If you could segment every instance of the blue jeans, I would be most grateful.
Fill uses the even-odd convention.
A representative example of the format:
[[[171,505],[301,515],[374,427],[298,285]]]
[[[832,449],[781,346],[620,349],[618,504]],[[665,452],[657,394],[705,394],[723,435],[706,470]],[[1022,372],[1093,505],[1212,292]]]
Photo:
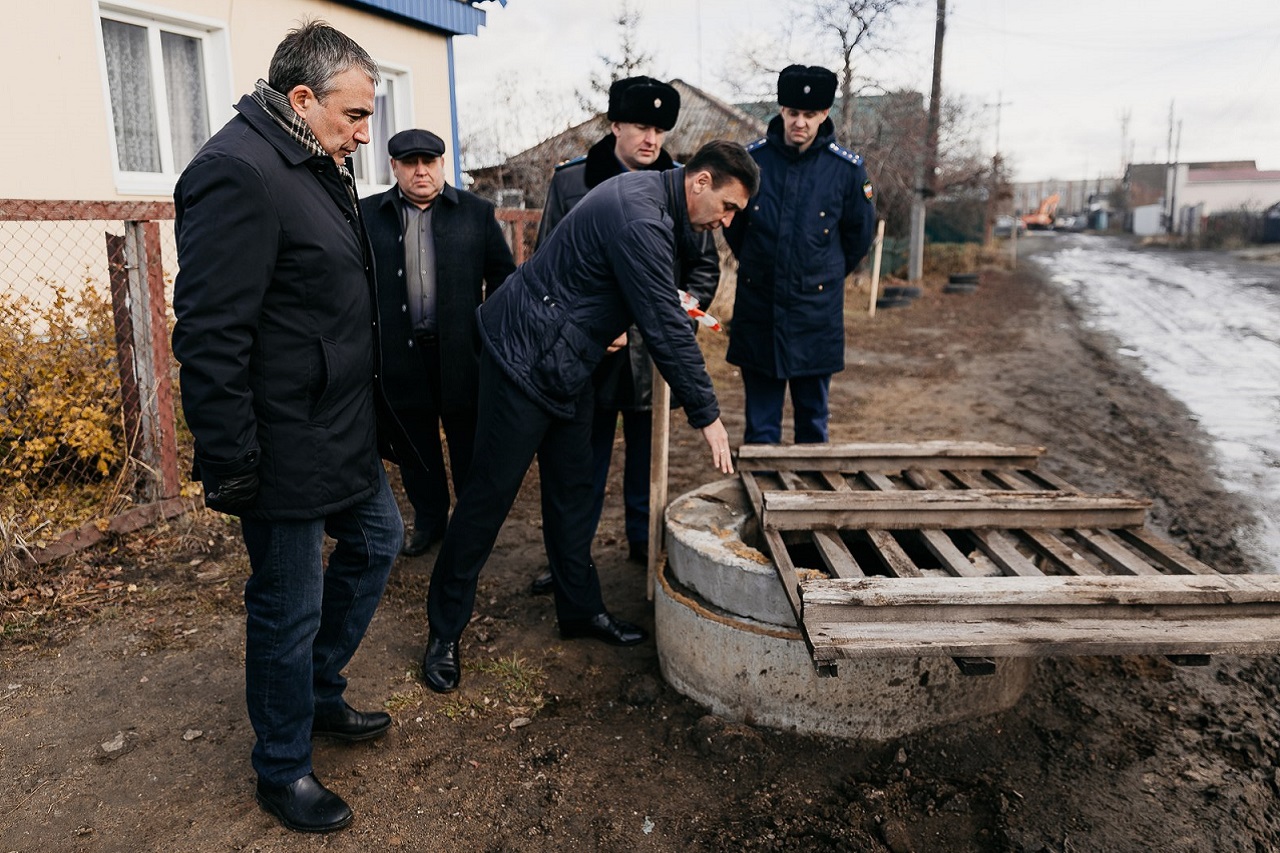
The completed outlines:
[[[781,379],[743,368],[742,373],[745,396],[745,417],[744,444],[780,444],[782,437],[782,419],[785,394],[789,385],[794,413],[795,444],[828,443],[828,426],[829,416],[828,401],[831,376],[827,375]]]
[[[260,779],[268,785],[286,785],[311,772],[311,729],[315,712],[341,707],[346,681],[341,672],[356,651],[375,612],[403,538],[403,526],[397,505],[383,473],[379,491],[354,506],[322,518],[297,521],[242,519],[241,526],[253,573],[245,585],[246,627],[246,697],[249,717],[257,737],[251,759]],[[337,541],[325,568],[322,555],[324,533]]]

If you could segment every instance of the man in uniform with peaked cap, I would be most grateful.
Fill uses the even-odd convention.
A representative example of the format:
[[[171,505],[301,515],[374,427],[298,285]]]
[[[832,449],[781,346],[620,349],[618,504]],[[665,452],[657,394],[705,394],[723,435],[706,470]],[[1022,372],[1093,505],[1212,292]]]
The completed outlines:
[[[616,428],[621,418],[625,445],[623,488],[626,537],[632,562],[646,563],[648,546],[652,363],[638,331],[634,326],[624,335],[621,349],[606,356],[594,375],[595,405],[592,434],[592,449],[595,493],[593,533],[602,512]],[[615,175],[641,170],[664,171],[677,166],[663,147],[666,133],[676,125],[681,104],[679,92],[673,86],[645,75],[616,80],[609,90],[610,131],[589,149],[587,154],[558,165],[549,187],[538,237],[540,246],[565,215],[592,189]],[[719,282],[719,260],[714,238],[708,233],[699,235],[702,251],[695,256],[682,259],[678,277],[679,287],[694,296],[705,309],[713,299]],[[553,584],[549,570],[533,581],[534,594],[550,593]]]
[[[761,171],[761,187],[742,216],[736,217],[724,236],[740,262],[727,360],[741,369],[745,393],[745,443],[780,444],[784,397],[790,389],[796,443],[825,443],[828,439],[830,376],[844,368],[843,283],[870,248],[875,222],[872,188],[861,157],[838,145],[829,115],[836,91],[836,76],[824,67],[790,65],[778,77],[779,115],[772,119],[765,137],[746,146]]]

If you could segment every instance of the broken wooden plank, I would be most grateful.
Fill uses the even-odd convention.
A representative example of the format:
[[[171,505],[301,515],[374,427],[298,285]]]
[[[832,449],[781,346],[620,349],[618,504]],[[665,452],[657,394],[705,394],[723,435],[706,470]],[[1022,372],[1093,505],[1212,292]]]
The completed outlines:
[[[815,530],[812,534],[813,541],[824,563],[837,578],[847,578],[862,577],[866,574],[859,565],[839,535],[838,531],[830,530]]]
[[[963,675],[972,676],[982,676],[995,674],[996,667],[995,660],[989,657],[953,657],[953,660]]]
[[[1207,666],[1210,662],[1212,656],[1205,654],[1170,654],[1165,656],[1170,663],[1177,666]]]
[[[822,478],[833,491],[850,491],[852,490],[843,474],[839,472],[827,471],[818,472]]]
[[[1149,576],[1114,575],[1092,577],[1045,575],[1034,577],[993,577],[971,578],[925,577],[906,580],[883,577],[869,577],[851,580],[813,580],[802,584],[807,603],[860,608],[916,606],[1008,608],[1012,607],[1094,605],[1145,606],[1207,604],[1280,604],[1280,575],[1163,575]]]
[[[927,441],[906,443],[853,443],[786,445],[743,445],[738,452],[739,466],[747,470],[811,470],[898,472],[906,468],[1034,468],[1045,449],[1037,446],[1011,446],[982,442]]]
[[[815,662],[893,656],[920,657],[1035,657],[1059,655],[1197,655],[1220,654],[1259,655],[1280,652],[1280,621],[1273,616],[1226,616],[1185,620],[1156,620],[1140,618],[1059,620],[1020,619],[1013,621],[994,619],[968,623],[828,623],[811,621],[807,626]]]
[[[1037,480],[1043,483],[1045,487],[1071,493],[1081,493],[1080,489],[1058,476],[1048,471],[1036,469],[1037,470],[1026,472],[1027,476],[1033,480]]]
[[[1068,545],[1057,538],[1049,531],[1025,530],[1020,533],[1032,547],[1038,553],[1061,571],[1070,574],[1095,576],[1104,574],[1104,572]]]
[[[955,545],[947,534],[940,530],[921,530],[919,534],[926,548],[950,574],[957,576],[979,576],[983,574]],[[883,474],[871,472],[860,472],[860,476],[874,489],[882,491],[897,491],[898,487],[891,479]]]
[[[900,491],[890,492],[793,492],[763,491],[761,523],[765,529],[801,530],[826,528],[851,529],[950,529],[984,527],[1000,529],[1035,528],[1114,528],[1142,526],[1149,503],[1126,495],[1090,496],[1040,492],[1014,492],[999,490],[960,490],[945,492]]]
[[[1046,488],[1040,483],[1027,477],[1022,476],[1016,471],[1011,470],[991,469],[982,472],[987,478],[1010,490],[1019,491],[1033,491],[1042,490]]]
[[[1119,530],[1115,534],[1124,542],[1154,562],[1175,573],[1206,574],[1218,574],[1214,569],[1186,553],[1174,545],[1146,529]]]
[[[1019,552],[1010,537],[998,531],[978,529],[969,531],[969,533],[979,545],[982,551],[1005,575],[1028,576],[1036,576],[1045,574],[1033,562]]]
[[[920,570],[902,548],[892,534],[885,530],[867,530],[866,534],[875,548],[876,554],[882,565],[891,575],[900,578],[919,578],[924,576]]]
[[[1124,545],[1106,530],[1073,530],[1074,536],[1101,559],[1104,563],[1115,571],[1135,575],[1160,575],[1160,571],[1123,546]]]

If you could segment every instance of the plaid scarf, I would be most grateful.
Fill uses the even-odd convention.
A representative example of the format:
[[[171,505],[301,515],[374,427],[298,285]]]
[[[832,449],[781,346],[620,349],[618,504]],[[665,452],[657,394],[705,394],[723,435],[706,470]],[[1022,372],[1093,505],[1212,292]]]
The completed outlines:
[[[321,145],[303,118],[296,113],[286,96],[271,87],[267,81],[260,79],[256,83],[252,96],[264,109],[270,117],[296,141],[316,157],[331,157]],[[353,206],[358,207],[358,195],[356,191],[354,176],[345,162],[338,164],[339,170]]]

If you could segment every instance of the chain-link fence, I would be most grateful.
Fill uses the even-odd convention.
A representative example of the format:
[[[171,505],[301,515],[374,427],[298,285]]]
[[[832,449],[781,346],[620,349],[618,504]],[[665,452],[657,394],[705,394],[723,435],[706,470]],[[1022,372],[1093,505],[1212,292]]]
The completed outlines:
[[[177,512],[181,488],[173,395],[173,362],[169,352],[169,298],[176,262],[171,203],[0,201],[0,556],[38,560],[65,552],[103,532],[130,528],[158,515]]]
[[[110,531],[125,532],[193,505],[182,497],[182,476],[190,460],[190,441],[175,414],[176,367],[169,349],[172,285],[177,268],[172,203],[0,200],[0,577],[17,559],[40,561],[71,552]],[[497,214],[519,264],[532,252],[541,210],[500,209]]]

